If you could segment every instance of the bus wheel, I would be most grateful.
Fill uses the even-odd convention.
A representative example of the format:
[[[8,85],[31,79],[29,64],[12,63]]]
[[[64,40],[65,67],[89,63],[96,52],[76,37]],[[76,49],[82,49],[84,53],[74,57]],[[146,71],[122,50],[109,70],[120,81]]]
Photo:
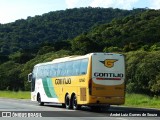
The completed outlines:
[[[74,110],[76,110],[80,109],[81,106],[77,104],[77,98],[75,94],[72,99],[72,106]]]
[[[64,102],[63,104],[62,102],[62,108],[65,108],[66,107]]]
[[[41,98],[40,94],[38,94],[37,99],[39,105],[42,106],[44,105],[44,102],[41,102]]]
[[[71,108],[69,95],[68,93],[65,98],[65,103],[66,109],[70,109]]]

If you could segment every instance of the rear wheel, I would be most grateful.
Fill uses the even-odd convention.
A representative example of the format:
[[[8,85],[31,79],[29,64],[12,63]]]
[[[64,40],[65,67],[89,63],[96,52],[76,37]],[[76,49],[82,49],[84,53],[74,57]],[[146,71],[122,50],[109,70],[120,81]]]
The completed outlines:
[[[62,108],[65,108],[66,107],[64,102],[63,104],[62,102]]]
[[[70,109],[71,107],[69,95],[68,93],[65,98],[65,105],[66,109]]]
[[[37,99],[39,105],[42,106],[44,105],[44,102],[41,102],[41,98],[40,94],[38,94]]]
[[[81,106],[77,104],[77,98],[75,94],[72,99],[72,106],[74,110],[76,110],[80,109]]]

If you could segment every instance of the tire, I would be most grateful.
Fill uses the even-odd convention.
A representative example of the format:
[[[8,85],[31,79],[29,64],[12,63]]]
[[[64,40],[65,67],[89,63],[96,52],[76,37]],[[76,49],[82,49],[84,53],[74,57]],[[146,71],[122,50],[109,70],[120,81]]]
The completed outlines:
[[[62,102],[62,108],[65,108],[66,107],[64,102],[63,104]]]
[[[65,105],[66,109],[70,109],[71,108],[70,97],[69,99],[69,94],[67,94],[65,98]]]
[[[101,107],[97,106],[91,106],[90,109],[91,107],[91,111],[96,111],[97,112],[101,111]]]
[[[41,98],[40,94],[38,94],[37,99],[39,105],[42,106],[44,105],[44,102],[41,102]]]
[[[81,106],[77,104],[77,98],[75,94],[72,99],[72,106],[73,110],[77,110],[80,109]]]

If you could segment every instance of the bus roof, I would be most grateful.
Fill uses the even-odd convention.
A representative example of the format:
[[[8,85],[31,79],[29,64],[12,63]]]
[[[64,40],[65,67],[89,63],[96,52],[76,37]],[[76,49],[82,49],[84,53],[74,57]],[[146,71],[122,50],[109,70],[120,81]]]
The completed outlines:
[[[65,57],[55,59],[49,62],[41,63],[40,63],[34,66],[38,66],[45,65],[55,63],[63,62],[75,60],[88,58],[93,55],[101,54],[106,55],[118,55],[122,56],[122,54],[114,53],[110,53],[99,52],[95,53],[91,53],[84,55],[76,55]]]

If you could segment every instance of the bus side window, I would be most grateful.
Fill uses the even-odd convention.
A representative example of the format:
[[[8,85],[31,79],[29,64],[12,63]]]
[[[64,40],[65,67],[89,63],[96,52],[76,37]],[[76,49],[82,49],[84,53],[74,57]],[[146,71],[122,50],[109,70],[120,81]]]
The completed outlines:
[[[87,73],[88,61],[88,59],[85,59],[81,60],[80,70],[80,74],[83,75]]]
[[[52,76],[51,71],[51,65],[49,63],[48,68],[48,72],[50,78]]]
[[[73,63],[71,62],[67,62],[66,65],[66,70],[67,68],[66,72],[66,76],[71,76],[73,73]]]
[[[41,71],[40,73],[41,69],[39,65],[37,68],[37,78],[41,78]]]
[[[64,61],[62,64],[61,62],[61,69],[62,67],[61,72],[61,76],[66,76],[66,65]]]
[[[73,62],[73,75],[79,75],[80,73],[80,60],[77,60]]]
[[[51,64],[47,65],[47,77],[50,77],[50,65]]]
[[[57,76],[60,76],[61,70],[60,64],[57,64]]]
[[[51,67],[51,75],[52,77],[56,77],[57,76],[57,72],[58,66],[57,64],[52,64]]]
[[[38,76],[37,74],[38,78],[44,78],[44,66],[39,66],[38,69]]]
[[[36,77],[37,68],[35,67],[33,70],[32,75],[32,79],[35,79]]]
[[[50,74],[49,69],[49,65],[45,65],[44,68],[44,77],[50,77],[49,72]]]
[[[43,66],[43,78],[47,77],[47,66]]]

